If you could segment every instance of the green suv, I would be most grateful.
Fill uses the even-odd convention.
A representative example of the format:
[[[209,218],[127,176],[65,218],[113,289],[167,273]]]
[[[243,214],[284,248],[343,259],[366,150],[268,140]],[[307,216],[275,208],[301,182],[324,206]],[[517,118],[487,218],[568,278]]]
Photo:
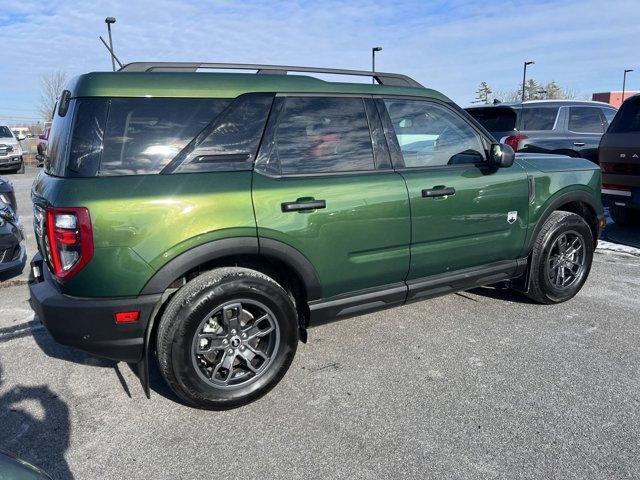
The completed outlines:
[[[588,275],[603,216],[600,198],[601,176],[597,165],[579,158],[529,154],[515,156],[510,147],[498,144],[478,123],[446,97],[400,74],[276,66],[167,63],[132,63],[115,73],[90,73],[74,79],[58,100],[45,166],[33,184],[34,225],[40,253],[33,259],[30,286],[32,308],[58,342],[115,360],[137,363],[141,381],[149,395],[148,362],[155,355],[164,379],[182,401],[201,408],[222,409],[242,405],[266,393],[283,377],[310,325],[371,312],[477,286],[502,283],[523,292],[536,301],[549,304],[569,300],[580,290]],[[320,80],[307,73],[373,76],[378,84],[340,83]],[[201,73],[198,69],[257,69],[255,73]]]

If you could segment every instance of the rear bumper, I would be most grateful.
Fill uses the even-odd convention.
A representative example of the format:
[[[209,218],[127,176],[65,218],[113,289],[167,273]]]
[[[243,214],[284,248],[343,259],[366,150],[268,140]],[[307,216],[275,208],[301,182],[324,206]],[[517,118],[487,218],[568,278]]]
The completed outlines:
[[[614,206],[618,206],[630,208],[640,208],[640,188],[636,188],[625,191],[626,190],[617,190],[602,188],[602,197],[603,205],[609,207]]]
[[[160,299],[160,294],[146,295],[124,298],[82,298],[65,295],[60,292],[46,265],[43,265],[42,257],[38,253],[31,263],[31,271],[29,283],[31,307],[54,339],[59,343],[77,348],[94,355],[118,361],[123,361],[132,363],[139,362],[142,358],[145,332],[151,315]],[[115,324],[115,312],[130,311],[135,310],[141,312],[138,322],[126,324]],[[34,277],[34,267],[41,273],[38,277]]]

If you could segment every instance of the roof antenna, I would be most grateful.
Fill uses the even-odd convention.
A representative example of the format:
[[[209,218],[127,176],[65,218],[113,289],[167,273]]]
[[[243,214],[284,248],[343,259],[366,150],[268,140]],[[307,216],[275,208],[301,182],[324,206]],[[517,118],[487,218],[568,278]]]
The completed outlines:
[[[123,65],[119,60],[113,51],[113,47],[111,31],[111,24],[115,23],[116,21],[115,17],[108,17],[104,19],[107,25],[109,37],[109,42],[108,46],[106,42],[100,35],[99,37],[102,42],[109,52],[111,56],[112,66],[113,71],[116,72],[115,64],[116,61],[122,69]]]
[[[112,60],[115,60],[122,69],[123,65],[113,51],[106,42],[100,35],[99,38],[102,42],[107,50],[108,50],[112,57]],[[115,72],[115,68],[114,66],[114,70]]]

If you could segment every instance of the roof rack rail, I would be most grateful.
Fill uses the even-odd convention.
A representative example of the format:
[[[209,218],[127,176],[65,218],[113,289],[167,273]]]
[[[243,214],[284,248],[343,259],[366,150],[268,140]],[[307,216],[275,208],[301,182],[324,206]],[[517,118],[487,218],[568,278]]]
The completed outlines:
[[[273,65],[249,64],[210,63],[180,62],[133,62],[123,66],[118,72],[194,72],[199,69],[238,70],[256,70],[258,74],[285,74],[289,72],[333,74],[372,77],[381,85],[424,88],[423,86],[412,78],[402,74],[329,68]]]

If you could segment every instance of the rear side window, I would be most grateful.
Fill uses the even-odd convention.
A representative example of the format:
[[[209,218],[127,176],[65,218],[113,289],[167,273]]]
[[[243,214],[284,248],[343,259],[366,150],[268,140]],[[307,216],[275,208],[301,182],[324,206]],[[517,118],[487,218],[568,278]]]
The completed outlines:
[[[611,124],[608,133],[623,133],[640,132],[640,95],[624,102]]]
[[[519,130],[524,131],[534,131],[553,130],[555,124],[559,109],[558,107],[525,107],[520,110]]]
[[[99,175],[129,175],[158,173],[228,105],[229,100],[193,99],[163,99],[157,98],[133,99],[118,98],[111,99],[104,137],[104,143]]]
[[[582,133],[604,133],[604,120],[601,114],[600,108],[594,107],[570,107],[568,129],[573,132]]]
[[[359,98],[319,97],[287,97],[280,115],[271,152],[270,165],[277,164],[282,174],[304,174],[374,170],[374,161],[371,137],[363,99]]]
[[[516,112],[510,108],[493,107],[491,108],[471,108],[466,111],[475,119],[489,132],[509,132],[515,129],[517,116]]]

